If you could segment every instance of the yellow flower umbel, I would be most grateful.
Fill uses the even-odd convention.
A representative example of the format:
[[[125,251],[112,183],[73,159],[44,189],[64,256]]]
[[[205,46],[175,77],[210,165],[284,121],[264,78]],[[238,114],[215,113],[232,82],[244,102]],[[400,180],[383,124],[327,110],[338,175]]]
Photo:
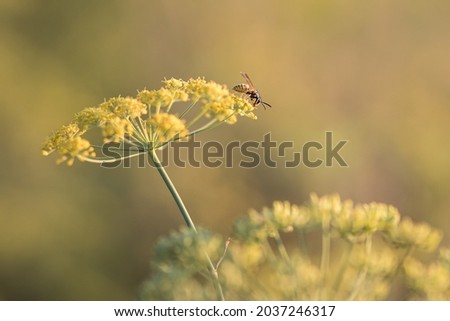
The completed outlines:
[[[233,226],[232,241],[227,245],[220,236],[202,230],[203,243],[192,240],[192,234],[184,230],[162,239],[157,246],[153,260],[153,274],[143,288],[142,298],[152,300],[203,300],[214,299],[212,287],[204,280],[204,258],[198,249],[205,249],[213,260],[228,300],[371,300],[401,299],[419,299],[450,300],[450,248],[441,248],[437,261],[431,256],[438,245],[442,233],[427,225],[414,223],[406,218],[401,219],[400,213],[392,206],[381,203],[355,204],[349,200],[341,200],[340,195],[319,196],[313,193],[306,205],[296,205],[286,201],[276,201],[270,206],[264,207],[260,210],[250,210],[248,215],[237,220]],[[180,250],[187,245],[194,247],[189,250]],[[431,252],[424,257],[423,251]],[[416,249],[416,256],[411,249]]]
[[[245,116],[255,120],[254,107],[249,101],[231,94],[225,86],[199,78],[186,81],[171,78],[163,81],[165,85],[158,90],[143,90],[139,92],[136,98],[126,97],[118,97],[110,99],[95,107],[86,108],[77,114],[69,125],[62,127],[48,137],[42,150],[44,156],[56,151],[60,156],[58,163],[65,162],[71,166],[75,159],[97,163],[114,162],[119,159],[98,157],[94,150],[95,145],[90,142],[84,135],[93,128],[100,128],[102,137],[104,143],[112,142],[123,143],[136,148],[136,153],[125,157],[132,157],[142,153],[147,153],[161,148],[173,141],[185,139],[195,134],[215,127],[223,123],[234,124],[237,120],[237,116]],[[180,103],[182,109],[177,113],[172,112],[176,103]]]

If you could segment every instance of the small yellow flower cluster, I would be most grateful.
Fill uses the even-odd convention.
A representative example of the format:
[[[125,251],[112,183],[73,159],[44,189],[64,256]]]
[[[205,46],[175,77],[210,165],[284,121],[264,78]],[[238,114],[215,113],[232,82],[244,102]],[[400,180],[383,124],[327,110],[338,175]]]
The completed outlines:
[[[408,258],[404,265],[405,274],[410,288],[411,288],[421,296],[416,299],[421,299],[425,298],[428,300],[450,300],[450,267],[440,262],[435,262],[428,264],[424,264],[413,258]]]
[[[264,239],[278,234],[278,231],[285,232],[289,232],[303,228],[310,223],[311,217],[304,209],[296,205],[291,204],[286,201],[283,202],[275,201],[272,208],[264,207],[261,212],[252,209],[249,211],[248,218],[239,219],[234,226],[234,233],[238,238],[252,241]]]
[[[172,114],[164,113],[160,113],[155,115],[148,121],[147,125],[150,130],[158,129],[158,133],[155,136],[155,140],[162,143],[164,142],[173,140],[177,138],[182,138],[187,136],[189,132],[185,126],[185,121],[180,119],[176,116]]]
[[[185,81],[172,78],[164,81],[165,86],[157,90],[145,90],[139,91],[136,98],[128,97],[118,97],[112,98],[95,107],[89,107],[76,114],[73,120],[68,126],[64,126],[49,137],[41,150],[45,156],[56,150],[60,155],[58,162],[66,162],[70,166],[76,158],[82,161],[101,162],[100,158],[96,158],[92,145],[83,135],[92,128],[101,128],[103,142],[122,142],[139,147],[141,152],[147,152],[151,149],[157,149],[172,141],[182,139],[194,134],[214,127],[222,123],[235,124],[237,115],[257,119],[253,112],[254,108],[248,100],[242,99],[230,93],[226,87],[211,81],[208,82],[202,78],[192,79]],[[187,126],[186,119],[169,112],[175,102],[192,102],[181,115],[185,117],[196,108],[196,114]],[[211,118],[207,124],[195,129],[189,128],[203,117]],[[197,103],[201,106],[195,108]]]
[[[412,247],[431,252],[437,248],[443,237],[442,232],[431,227],[427,224],[423,223],[419,224],[413,223],[411,219],[405,218],[398,224],[389,229],[387,234],[386,239],[394,245],[399,247],[408,248]]]
[[[400,216],[396,208],[385,204],[375,203],[366,204],[358,205],[353,208],[349,206],[344,207],[342,211],[332,218],[332,224],[341,237],[345,238],[351,241],[363,241],[367,236],[379,231],[384,231],[398,223]]]
[[[80,129],[76,124],[73,123],[63,127],[48,137],[42,150],[43,155],[47,157],[51,152],[56,151],[62,156],[57,160],[58,163],[67,162],[68,165],[72,165],[76,157],[77,158],[82,159],[85,157],[95,157],[94,149],[86,139],[81,138],[82,131]]]
[[[158,90],[146,90],[139,91],[137,98],[143,103],[150,107],[158,108],[171,106],[174,102],[183,101],[181,102],[188,101],[189,97],[186,92],[179,89],[169,89],[164,87]]]
[[[398,263],[398,259],[396,255],[395,251],[390,248],[386,247],[382,247],[368,253],[361,248],[356,251],[351,258],[350,264],[357,270],[367,269],[367,274],[379,276],[385,278],[389,277],[395,270]]]

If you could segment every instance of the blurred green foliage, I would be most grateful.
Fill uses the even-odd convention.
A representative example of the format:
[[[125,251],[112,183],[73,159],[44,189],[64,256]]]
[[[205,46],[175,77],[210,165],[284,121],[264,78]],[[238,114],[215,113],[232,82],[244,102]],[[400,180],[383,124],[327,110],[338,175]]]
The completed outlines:
[[[230,234],[232,221],[250,208],[258,208],[280,198],[301,204],[312,190],[319,193],[337,192],[358,202],[377,201],[394,204],[403,215],[441,227],[444,233],[443,243],[449,245],[450,171],[449,133],[450,51],[450,2],[442,0],[421,1],[282,1],[198,1],[193,5],[183,1],[109,1],[3,0],[0,5],[0,87],[0,132],[5,144],[0,162],[0,300],[123,300],[136,298],[140,284],[148,275],[151,249],[156,239],[183,224],[168,193],[156,172],[151,169],[101,169],[95,165],[55,166],[53,161],[40,156],[41,143],[50,131],[69,121],[74,113],[85,107],[97,105],[107,97],[134,95],[139,88],[160,88],[163,77],[188,78],[202,76],[230,86],[241,81],[239,71],[247,71],[273,109],[258,111],[258,121],[243,121],[230,128],[223,127],[201,136],[199,140],[216,140],[224,144],[233,139],[261,141],[264,134],[271,131],[273,139],[293,141],[297,147],[310,140],[323,141],[324,131],[333,131],[335,138],[349,140],[342,153],[350,167],[294,168],[179,168],[171,166],[168,170],[196,223],[223,234]]]

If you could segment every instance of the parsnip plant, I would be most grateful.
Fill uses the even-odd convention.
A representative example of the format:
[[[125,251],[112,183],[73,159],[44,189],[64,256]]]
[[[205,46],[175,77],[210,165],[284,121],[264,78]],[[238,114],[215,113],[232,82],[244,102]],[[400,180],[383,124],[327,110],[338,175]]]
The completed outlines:
[[[245,98],[232,95],[225,86],[200,78],[186,81],[173,79],[164,80],[164,86],[158,90],[142,90],[134,97],[116,97],[77,113],[71,123],[62,127],[48,137],[42,149],[44,156],[56,152],[59,156],[57,162],[72,165],[76,160],[104,165],[147,154],[158,171],[175,201],[188,228],[162,239],[156,247],[152,261],[153,273],[143,288],[142,298],[161,300],[208,300],[366,300],[387,298],[392,288],[392,282],[401,278],[414,292],[413,298],[448,299],[450,279],[450,251],[442,250],[441,259],[427,266],[414,256],[415,251],[435,251],[442,237],[441,233],[425,224],[415,224],[409,219],[401,219],[396,209],[388,205],[375,203],[354,206],[350,201],[342,202],[338,196],[318,197],[313,195],[308,206],[298,206],[285,202],[275,202],[272,207],[250,212],[248,216],[235,222],[232,239],[225,242],[221,237],[206,230],[196,228],[180,196],[158,157],[157,152],[175,141],[188,139],[193,135],[216,127],[225,123],[234,125],[239,115],[256,120],[254,103]],[[111,143],[119,144],[124,152],[113,157],[98,154],[104,146]],[[312,233],[321,233],[321,248],[315,248],[308,236]],[[298,239],[297,244],[287,246],[283,238],[287,235],[295,235]],[[96,134],[101,138],[98,142],[90,141]]]

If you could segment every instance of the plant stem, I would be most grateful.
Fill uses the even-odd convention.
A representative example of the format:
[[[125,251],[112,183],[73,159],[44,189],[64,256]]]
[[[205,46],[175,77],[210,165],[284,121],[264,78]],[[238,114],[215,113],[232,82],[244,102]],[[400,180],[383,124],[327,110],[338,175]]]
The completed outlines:
[[[197,233],[197,230],[182,200],[178,192],[172,182],[170,178],[165,170],[158,157],[155,150],[150,150],[149,154],[153,162],[164,182],[169,190],[177,205],[180,211],[187,226],[193,230]],[[219,300],[224,301],[224,297],[221,285],[219,281],[217,270],[211,260],[208,254],[205,252],[208,262],[210,274],[213,282],[216,289]]]
[[[414,246],[409,246],[403,254],[397,264],[397,266],[393,273],[392,274],[391,279],[391,283],[397,277],[406,259],[411,256],[414,250]]]
[[[275,231],[274,239],[278,250],[282,258],[286,263],[290,263],[290,259],[286,249],[284,245],[280,235],[278,232],[279,231]]]
[[[172,182],[170,178],[165,170],[158,157],[155,150],[149,152],[152,160],[155,166],[175,201],[178,207],[187,226],[197,232],[196,228],[183,202],[178,192]]]
[[[354,242],[348,242],[341,257],[341,258],[338,270],[333,287],[334,291],[334,299],[338,299],[340,286],[343,280],[345,272],[345,269],[348,268],[349,264],[349,259],[352,252],[354,246]]]
[[[319,292],[319,300],[323,300],[328,294],[329,293],[323,293],[327,290],[326,286],[327,282],[329,269],[331,240],[330,229],[330,221],[329,217],[324,217],[322,224],[322,245],[321,262],[320,269],[322,277],[322,286]]]
[[[359,274],[355,282],[352,290],[347,300],[352,301],[356,298],[364,284],[368,271],[368,264],[366,263],[364,267],[359,272]],[[365,244],[365,253],[366,257],[370,257],[370,255],[372,251],[372,238],[370,234],[366,239]]]

